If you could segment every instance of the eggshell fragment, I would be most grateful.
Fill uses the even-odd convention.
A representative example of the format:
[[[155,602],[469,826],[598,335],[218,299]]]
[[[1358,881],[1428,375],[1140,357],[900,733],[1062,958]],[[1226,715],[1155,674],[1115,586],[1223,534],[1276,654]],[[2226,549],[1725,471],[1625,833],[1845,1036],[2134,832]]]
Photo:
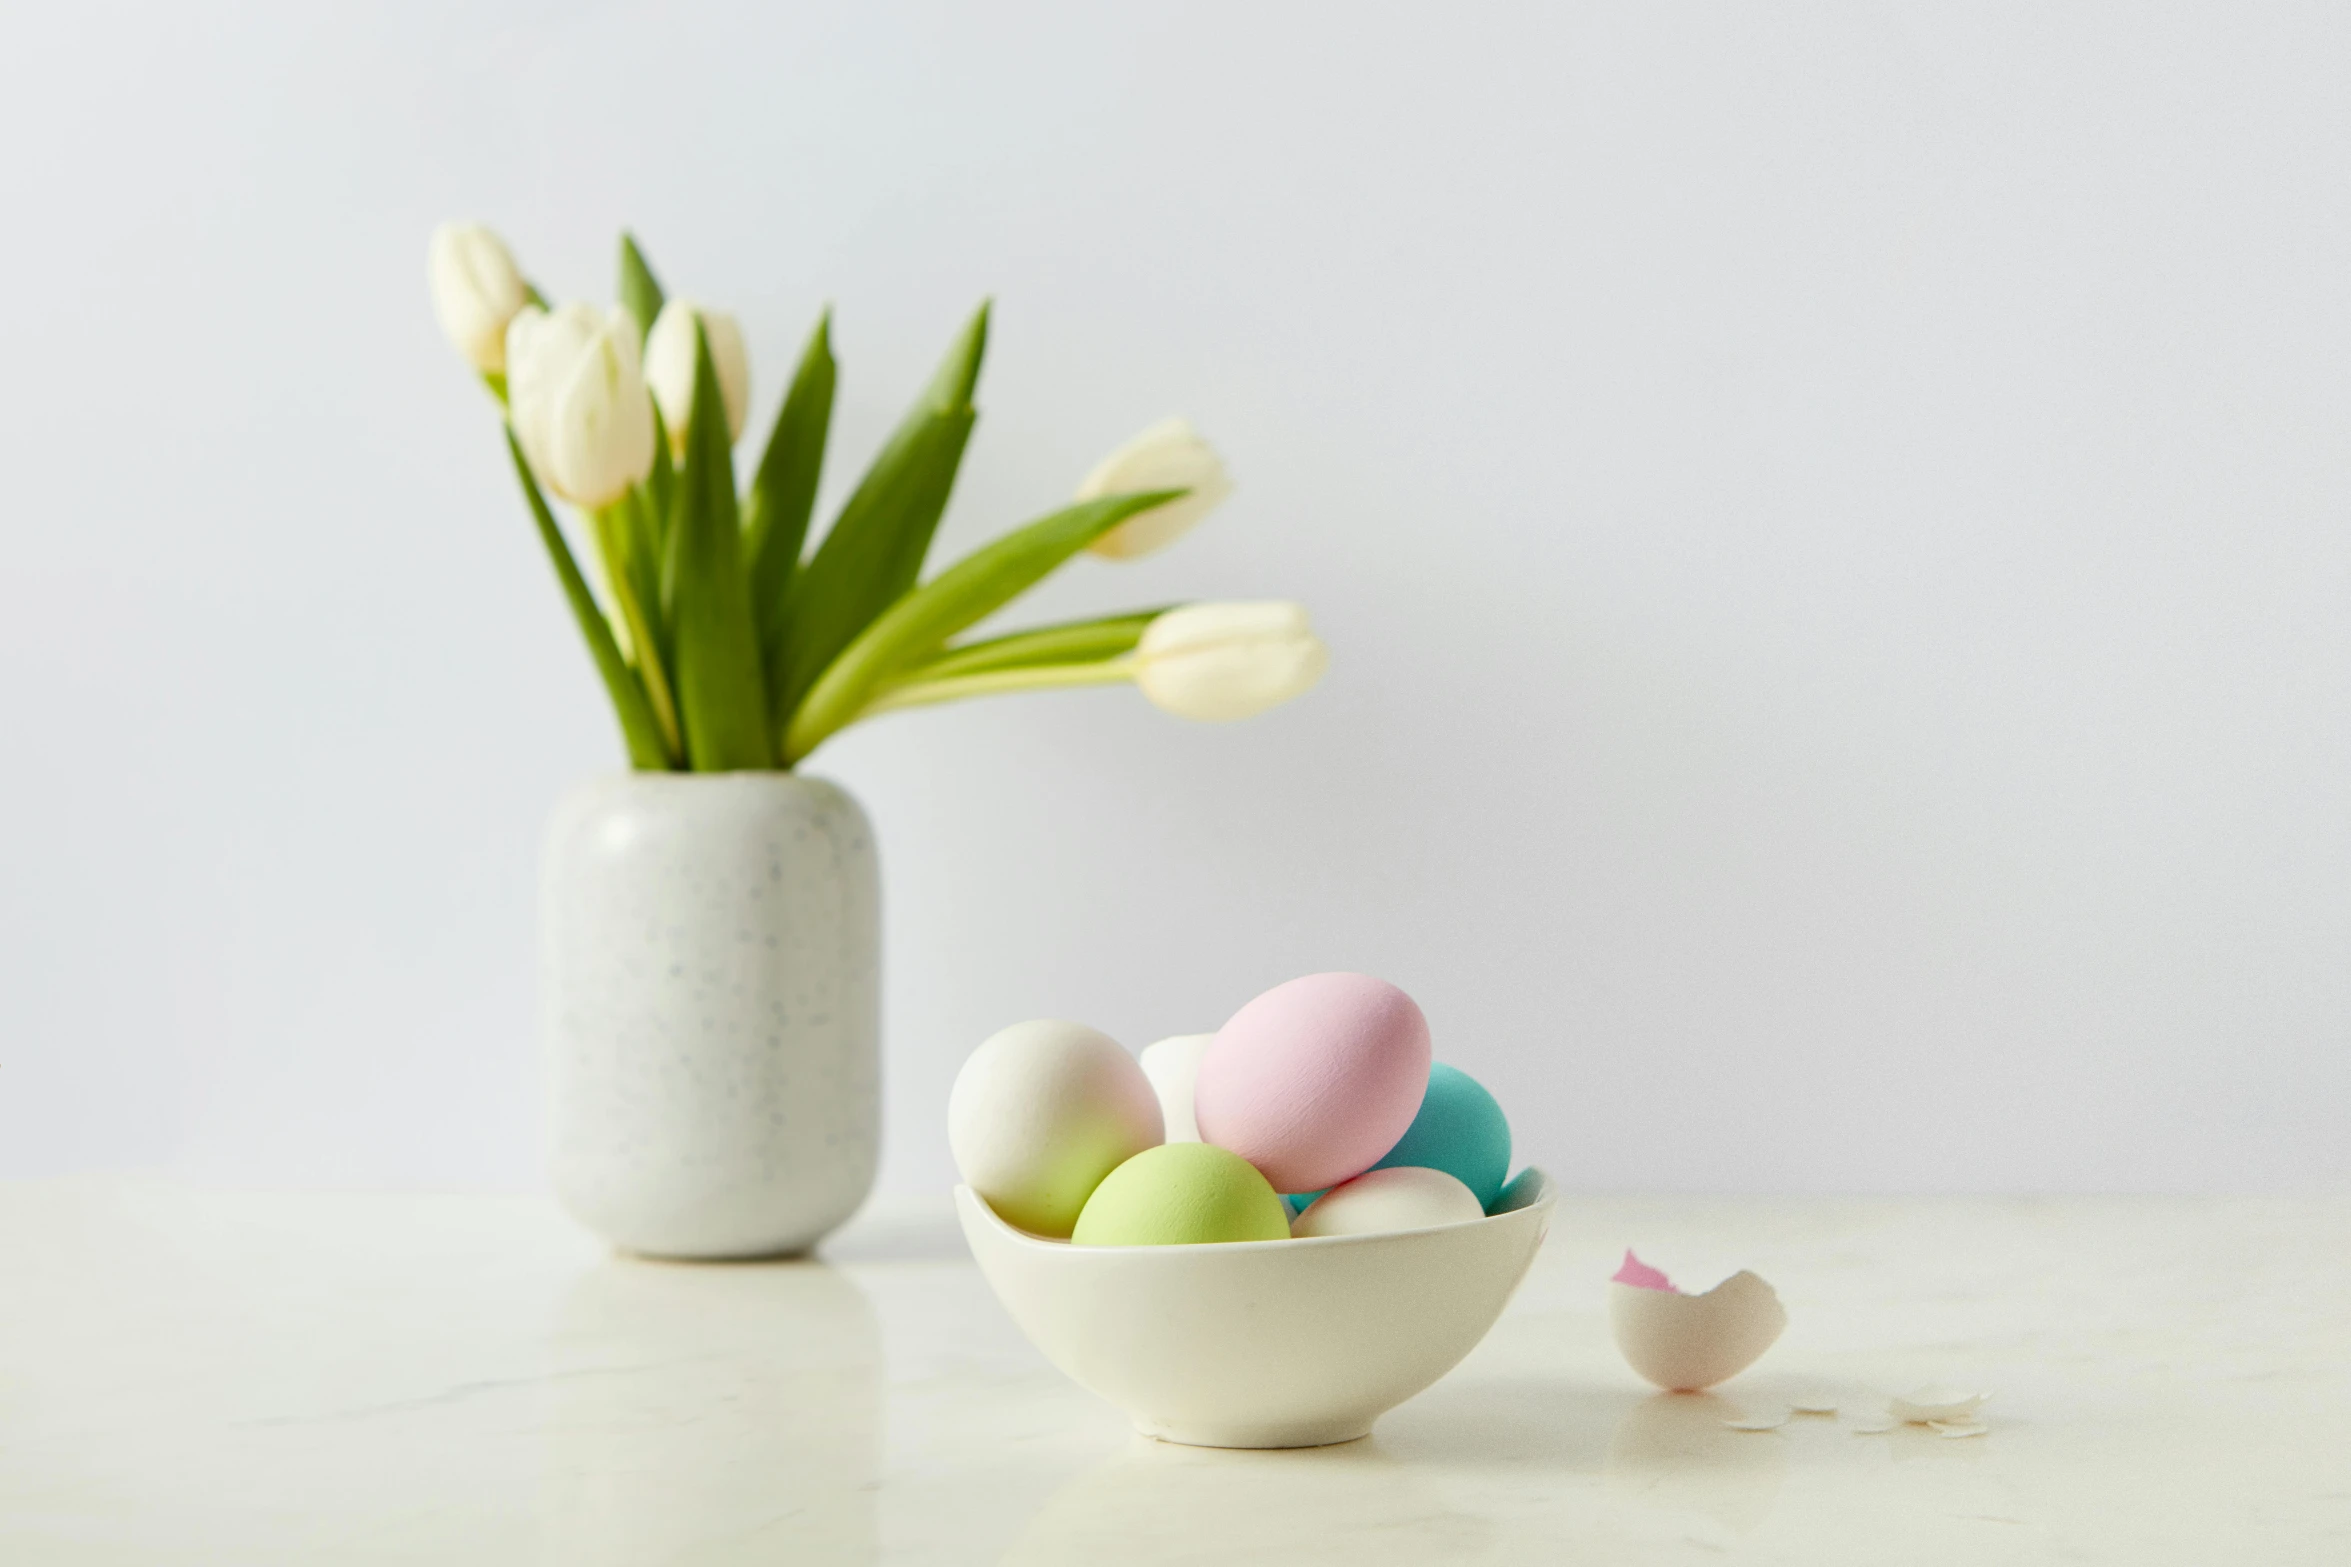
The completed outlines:
[[[1786,1424],[1792,1413],[1786,1409],[1761,1415],[1726,1419],[1723,1423],[1726,1428],[1737,1431],[1757,1432],[1777,1430]]]
[[[1691,1296],[1673,1289],[1669,1281],[1655,1285],[1610,1282],[1611,1318],[1618,1347],[1636,1372],[1668,1391],[1697,1391],[1723,1382],[1753,1364],[1777,1339],[1786,1326],[1786,1313],[1770,1285],[1752,1272],[1741,1271],[1706,1293]],[[1628,1252],[1628,1264],[1638,1263]]]
[[[1888,1414],[1891,1418],[1900,1423],[1973,1423],[1981,1406],[1990,1395],[1983,1393],[1974,1393],[1939,1385],[1928,1385],[1889,1400]]]
[[[1443,1171],[1409,1166],[1374,1169],[1325,1193],[1301,1213],[1291,1226],[1291,1233],[1300,1238],[1327,1235],[1388,1233],[1437,1227],[1480,1220],[1486,1215],[1475,1194],[1457,1178]]]
[[[1216,1036],[1212,1033],[1173,1036],[1150,1045],[1141,1052],[1140,1065],[1159,1099],[1167,1143],[1201,1142],[1194,1113],[1194,1091],[1200,1060]]]
[[[1163,1141],[1159,1102],[1140,1065],[1113,1039],[1081,1023],[1039,1019],[1003,1029],[979,1045],[959,1072],[949,1101],[949,1139],[963,1181],[1009,1223],[1046,1237],[1069,1237],[1083,1206],[1104,1177],[1132,1156]]]
[[[1409,1128],[1425,1095],[1432,1061],[1426,1017],[1408,995],[1391,984],[1360,973],[1323,973],[1289,981],[1252,999],[1223,1026],[1199,1063],[1193,1104],[1201,1138],[1247,1158],[1282,1192],[1317,1192],[1360,1174],[1389,1151]]]
[[[1618,1272],[1612,1276],[1611,1282],[1638,1288],[1680,1293],[1663,1272],[1641,1261],[1629,1248]]]

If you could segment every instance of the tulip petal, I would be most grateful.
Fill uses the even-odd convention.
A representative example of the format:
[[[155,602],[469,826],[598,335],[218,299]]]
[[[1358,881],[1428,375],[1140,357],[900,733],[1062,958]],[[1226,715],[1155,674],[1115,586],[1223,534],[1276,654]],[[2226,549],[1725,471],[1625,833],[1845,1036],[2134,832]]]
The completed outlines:
[[[506,331],[513,318],[530,300],[530,290],[504,245],[491,230],[477,224],[444,223],[435,230],[428,249],[428,280],[435,312],[447,336],[478,371],[491,376],[502,374],[506,365]]]
[[[1231,493],[1233,486],[1220,457],[1183,418],[1170,418],[1151,426],[1106,457],[1080,485],[1076,498],[1083,500],[1114,493],[1177,489],[1186,493],[1133,518],[1095,541],[1089,549],[1106,558],[1129,560],[1162,549],[1188,531]]]
[[[1328,649],[1312,631],[1304,607],[1288,602],[1194,604],[1167,612],[1145,632],[1136,649],[1136,684],[1155,705],[1178,716],[1204,721],[1230,721],[1251,716],[1303,694],[1318,682],[1328,667]]]
[[[545,476],[551,488],[576,505],[591,510],[612,505],[642,478],[652,463],[654,433],[650,406],[635,371],[627,321],[622,317],[600,332],[549,399],[544,412]]]
[[[697,356],[706,348],[714,365],[730,445],[738,437],[747,414],[750,365],[739,325],[731,315],[711,310],[684,298],[669,299],[643,339],[646,381],[670,431],[673,454],[683,459],[697,381]]]
[[[611,504],[647,474],[653,460],[653,411],[642,380],[636,336],[627,314],[573,301],[551,312],[532,307],[519,312],[507,329],[508,389],[511,422],[540,482],[569,502],[591,510]]]

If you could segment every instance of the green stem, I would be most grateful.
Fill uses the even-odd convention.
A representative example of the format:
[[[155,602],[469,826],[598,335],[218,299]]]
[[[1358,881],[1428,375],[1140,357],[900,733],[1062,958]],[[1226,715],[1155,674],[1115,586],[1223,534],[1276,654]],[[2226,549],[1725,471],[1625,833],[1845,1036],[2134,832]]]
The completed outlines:
[[[621,653],[602,609],[598,606],[538,486],[510,426],[506,431],[510,455],[544,546],[614,706],[632,764],[640,770],[668,770],[671,766],[642,684]]]
[[[1052,664],[995,670],[937,679],[914,679],[884,690],[864,707],[852,723],[890,711],[996,694],[1120,683],[1133,679],[1136,664],[1133,658],[1118,658],[1094,662]]]
[[[631,531],[638,523],[633,495],[594,513],[594,530],[608,590],[619,608],[628,639],[632,665],[643,683],[671,767],[678,765],[685,755],[674,698],[664,669],[662,653],[639,589],[647,574],[637,570]]]

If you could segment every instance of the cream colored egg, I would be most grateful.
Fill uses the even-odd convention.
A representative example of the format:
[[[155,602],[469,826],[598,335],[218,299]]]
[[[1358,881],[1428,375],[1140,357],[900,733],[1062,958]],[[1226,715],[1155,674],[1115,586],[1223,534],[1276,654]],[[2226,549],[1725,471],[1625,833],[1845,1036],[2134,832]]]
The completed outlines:
[[[1384,1233],[1433,1228],[1483,1219],[1484,1210],[1473,1192],[1460,1180],[1446,1172],[1415,1166],[1401,1166],[1371,1170],[1328,1191],[1297,1217],[1291,1229],[1295,1237]]]
[[[1109,1036],[1082,1024],[1048,1019],[1016,1024],[989,1037],[969,1057],[955,1080],[948,1112],[950,1145],[961,1179],[1008,1222],[1042,1236],[1068,1237],[1090,1194],[1108,1173],[1133,1155],[1162,1142],[1162,1116],[1152,1085],[1133,1056]]]
[[[1773,1288],[1753,1272],[1741,1271],[1702,1295],[1677,1292],[1659,1273],[1655,1287],[1612,1281],[1609,1286],[1611,1318],[1617,1344],[1633,1370],[1668,1391],[1698,1391],[1729,1379],[1753,1364],[1781,1335],[1788,1317]]]
[[[1163,1119],[1167,1143],[1201,1142],[1193,1110],[1193,1091],[1200,1060],[1216,1037],[1213,1033],[1169,1037],[1143,1049],[1139,1062],[1157,1095]]]

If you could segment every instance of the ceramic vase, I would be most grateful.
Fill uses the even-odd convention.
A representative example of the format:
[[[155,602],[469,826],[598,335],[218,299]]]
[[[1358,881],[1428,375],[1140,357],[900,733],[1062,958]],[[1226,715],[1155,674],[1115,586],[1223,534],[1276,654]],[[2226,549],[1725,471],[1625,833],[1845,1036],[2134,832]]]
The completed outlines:
[[[624,1251],[663,1257],[709,1259],[789,1255],[806,1250],[858,1208],[872,1185],[879,1152],[879,871],[869,823],[855,800],[832,782],[789,773],[713,774],[632,773],[593,780],[566,794],[550,821],[541,874],[542,1002],[551,1074],[554,1187],[581,1223]]]

